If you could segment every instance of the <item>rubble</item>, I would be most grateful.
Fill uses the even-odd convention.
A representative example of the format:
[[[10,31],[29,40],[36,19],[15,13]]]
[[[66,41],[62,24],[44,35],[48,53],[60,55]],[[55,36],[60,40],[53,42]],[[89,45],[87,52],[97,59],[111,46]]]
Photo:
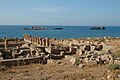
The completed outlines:
[[[91,62],[98,64],[103,64],[114,63],[112,62],[119,64],[117,60],[114,61],[112,54],[111,48],[106,49],[107,47],[108,46],[104,43],[102,43],[95,41],[97,42],[95,42],[91,40],[90,42],[90,37],[88,40],[84,39],[83,40],[77,39],[62,39],[48,38],[44,38],[35,36],[31,36],[31,35],[26,34],[23,37],[23,41],[24,39],[25,43],[21,45],[16,47],[17,48],[10,50],[12,49],[7,49],[7,47],[8,43],[6,39],[5,42],[5,50],[0,51],[2,53],[3,59],[16,59],[21,57],[22,58],[32,58],[42,57],[48,59],[59,60],[64,58],[69,59],[69,60],[72,64],[76,64],[75,63],[77,59],[81,62],[86,63],[93,63]],[[72,55],[78,55],[75,57],[70,57],[70,56],[74,56]],[[4,55],[6,56],[7,54],[7,57],[4,57]],[[67,54],[68,56],[66,56]]]
[[[99,76],[104,75],[98,80],[101,80],[101,78],[105,80],[110,80],[113,76],[112,74],[116,74],[114,75],[116,78],[114,79],[119,79],[120,77],[118,73],[112,73],[111,70],[108,72],[104,71],[105,68],[105,70],[109,70],[104,66],[111,64],[115,64],[120,65],[120,57],[118,56],[113,56],[114,52],[119,53],[119,47],[113,46],[106,42],[110,41],[108,40],[105,42],[104,43],[99,41],[100,38],[94,40],[94,39],[72,39],[62,39],[50,38],[46,38],[28,35],[29,34],[25,34],[22,40],[24,40],[22,44],[18,45],[15,45],[14,48],[10,48],[9,45],[9,39],[7,43],[3,39],[4,47],[5,48],[0,49],[0,65],[5,65],[9,67],[15,66],[19,66],[28,65],[36,63],[41,65],[42,64],[47,64],[43,66],[42,65],[42,69],[39,67],[38,72],[39,68],[41,72],[41,70],[46,67],[47,67],[42,73],[44,76],[43,72],[48,73],[47,72],[46,70],[50,70],[50,75],[53,70],[54,77],[55,76],[54,72],[58,71],[58,75],[63,74],[61,73],[66,74],[69,70],[66,72],[64,71],[67,70],[69,66],[70,68],[68,69],[74,68],[71,72],[77,73],[82,72],[80,76],[79,74],[78,77],[81,76],[86,69],[89,69],[85,72],[90,74],[86,74],[90,77],[90,80],[97,79],[93,77],[97,76],[95,75]],[[102,75],[97,75],[98,71],[101,72],[101,71],[103,69]],[[46,66],[47,65],[51,65],[51,64],[55,64],[50,68]],[[84,77],[80,78],[81,79],[88,79],[88,77],[87,78],[86,75]],[[60,71],[59,69],[55,70],[54,67],[60,68]],[[95,72],[94,76],[92,75],[94,70]],[[90,68],[93,67],[92,71],[88,68]],[[64,68],[65,66],[65,70],[62,70]],[[94,68],[97,68],[95,71]],[[71,76],[75,76],[73,75],[71,74]],[[60,77],[64,77],[63,75]],[[67,77],[69,75],[68,73]],[[118,50],[117,52],[115,51]],[[101,69],[98,68],[102,68],[102,69]],[[118,41],[117,42],[118,44]]]

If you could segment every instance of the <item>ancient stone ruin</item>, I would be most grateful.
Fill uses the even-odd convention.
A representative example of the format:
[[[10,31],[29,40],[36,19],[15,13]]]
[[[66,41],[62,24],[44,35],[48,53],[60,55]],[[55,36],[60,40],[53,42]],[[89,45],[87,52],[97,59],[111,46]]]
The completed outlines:
[[[114,61],[118,63],[119,62],[117,59],[117,61],[111,56],[112,52],[112,51],[109,50],[108,46],[105,45],[107,44],[83,40],[78,40],[72,39],[64,40],[52,38],[45,38],[34,36],[32,36],[28,34],[24,34],[23,39],[24,43],[23,43],[20,45],[16,46],[16,48],[10,49],[8,47],[9,43],[6,39],[4,42],[5,48],[1,50],[0,49],[2,60],[1,59],[0,64],[3,64],[9,66],[16,66],[29,64],[34,63],[41,63],[46,64],[47,62],[47,60],[59,60],[64,58],[69,60],[72,64],[76,64],[80,66],[81,67],[85,65],[86,64],[94,64],[103,65],[111,63],[114,63]]]

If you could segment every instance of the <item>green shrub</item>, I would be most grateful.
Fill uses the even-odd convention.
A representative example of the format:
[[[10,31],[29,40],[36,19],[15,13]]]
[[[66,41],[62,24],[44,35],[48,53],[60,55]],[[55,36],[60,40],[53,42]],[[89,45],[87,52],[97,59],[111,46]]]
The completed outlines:
[[[116,64],[109,64],[108,67],[109,70],[113,70],[120,69],[120,65]]]
[[[80,60],[78,59],[75,60],[75,65],[79,65],[80,64]]]

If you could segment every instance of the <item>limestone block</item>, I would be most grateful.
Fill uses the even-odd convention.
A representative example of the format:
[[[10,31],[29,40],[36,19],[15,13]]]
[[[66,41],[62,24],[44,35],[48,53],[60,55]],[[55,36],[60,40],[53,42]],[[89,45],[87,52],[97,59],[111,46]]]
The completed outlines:
[[[49,47],[50,48],[45,48],[45,51],[49,53],[51,53],[51,48]]]
[[[90,59],[86,58],[85,57],[84,62],[88,63],[90,61],[88,60]]]
[[[70,61],[74,66],[76,59],[75,58],[71,58]]]
[[[0,57],[2,57],[2,53],[0,51]]]
[[[91,46],[91,51],[94,51],[95,47],[96,46]]]
[[[109,60],[108,56],[106,55],[102,55],[101,58],[103,60]]]
[[[79,64],[79,68],[83,68],[85,65],[86,64]]]
[[[77,49],[77,54],[81,55],[80,56],[84,54],[83,50],[79,49]]]
[[[0,61],[3,60],[3,57],[0,57]]]
[[[116,60],[115,59],[114,64],[116,64],[120,65],[120,60]]]

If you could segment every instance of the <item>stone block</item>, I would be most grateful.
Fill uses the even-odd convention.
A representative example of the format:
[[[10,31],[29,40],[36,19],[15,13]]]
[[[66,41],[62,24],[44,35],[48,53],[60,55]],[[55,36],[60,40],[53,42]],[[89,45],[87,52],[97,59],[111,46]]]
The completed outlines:
[[[85,65],[86,64],[79,64],[79,68],[83,68]]]
[[[116,64],[120,65],[120,60],[116,60],[115,59],[114,64]]]

